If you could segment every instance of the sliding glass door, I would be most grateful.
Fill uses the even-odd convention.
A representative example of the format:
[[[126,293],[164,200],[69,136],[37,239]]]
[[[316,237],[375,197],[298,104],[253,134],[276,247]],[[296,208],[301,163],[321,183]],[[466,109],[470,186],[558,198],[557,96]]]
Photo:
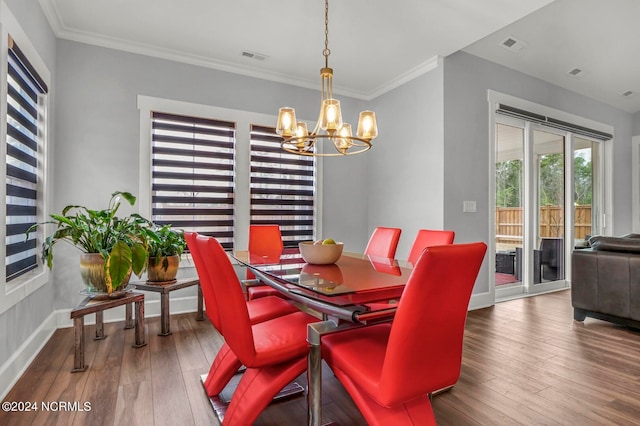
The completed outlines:
[[[564,131],[513,117],[497,116],[495,134],[495,272],[496,299],[506,298],[563,288],[567,285],[567,261],[570,251],[576,246],[582,245],[587,237],[599,231],[601,206],[600,187],[600,163],[602,143]]]

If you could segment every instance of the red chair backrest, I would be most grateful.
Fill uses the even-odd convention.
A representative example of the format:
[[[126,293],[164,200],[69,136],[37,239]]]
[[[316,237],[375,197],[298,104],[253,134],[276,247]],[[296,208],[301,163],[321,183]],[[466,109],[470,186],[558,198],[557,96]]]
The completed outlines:
[[[408,261],[415,265],[415,264],[423,250],[427,247],[443,245],[453,244],[455,233],[454,231],[446,230],[432,230],[420,229],[418,232],[409,254]]]
[[[486,244],[479,242],[474,243],[428,247],[420,256],[402,294],[392,326],[384,359],[378,393],[378,400],[390,406],[455,384],[460,375],[464,329],[470,297],[486,251]]]
[[[228,257],[220,243],[213,237],[198,236],[196,242],[199,252],[206,261],[205,265],[216,296],[217,304],[222,325],[222,333],[226,342],[235,354],[244,364],[255,358],[256,353],[250,319],[246,303],[238,277]]]
[[[184,236],[198,275],[206,308],[205,312],[214,327],[220,332],[222,332],[222,327],[214,291],[205,265],[205,261],[202,257],[197,246],[196,241],[198,234],[195,232],[184,231]]]
[[[396,251],[401,232],[401,228],[377,227],[371,236],[367,246],[364,252],[365,255],[387,258],[395,258]]]
[[[251,253],[271,253],[275,251],[282,251],[284,246],[283,245],[282,237],[279,225],[275,224],[270,224],[266,225],[250,225],[249,230],[249,236],[248,251]]]
[[[249,225],[249,237],[248,250],[250,254],[257,255],[278,256],[282,252],[284,247],[281,233],[279,225],[275,224],[268,224],[264,225]],[[255,275],[251,271],[247,269],[246,276],[247,279],[254,279]]]

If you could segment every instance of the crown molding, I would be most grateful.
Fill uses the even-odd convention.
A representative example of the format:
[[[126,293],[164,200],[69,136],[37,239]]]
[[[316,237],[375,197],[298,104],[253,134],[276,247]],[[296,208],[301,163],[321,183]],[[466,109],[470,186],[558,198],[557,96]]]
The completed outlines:
[[[39,0],[42,9],[57,38],[128,52],[217,70],[231,73],[319,91],[318,81],[294,77],[284,74],[214,59],[202,56],[189,54],[179,51],[102,35],[90,32],[74,30],[65,26],[55,2],[51,0]],[[436,68],[442,60],[439,56],[435,56],[370,91],[355,90],[339,86],[334,86],[334,93],[362,100],[369,101]]]
[[[442,62],[442,56],[434,56],[419,64],[415,67],[401,74],[376,88],[370,92],[368,92],[364,100],[370,101],[424,74],[437,68]]]

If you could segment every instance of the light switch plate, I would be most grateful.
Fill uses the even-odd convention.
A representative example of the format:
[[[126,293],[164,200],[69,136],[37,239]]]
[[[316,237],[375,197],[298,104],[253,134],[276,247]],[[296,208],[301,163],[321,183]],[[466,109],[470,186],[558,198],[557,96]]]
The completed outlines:
[[[476,203],[476,201],[463,201],[463,212],[477,212]]]

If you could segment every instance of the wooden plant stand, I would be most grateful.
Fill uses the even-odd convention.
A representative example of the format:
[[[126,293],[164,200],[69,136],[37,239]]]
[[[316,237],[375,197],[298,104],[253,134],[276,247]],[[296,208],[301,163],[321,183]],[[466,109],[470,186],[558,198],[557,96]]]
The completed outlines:
[[[96,328],[95,340],[105,339],[103,323],[103,311],[115,307],[125,305],[126,314],[125,325],[124,329],[135,328],[135,339],[133,347],[138,348],[146,345],[144,330],[144,293],[128,292],[124,296],[117,298],[96,300],[88,295],[78,306],[71,310],[70,317],[73,321],[74,333],[74,367],[71,372],[78,372],[85,371],[89,366],[85,364],[84,343],[84,315],[96,313]],[[135,317],[135,324],[132,317],[132,303],[135,303],[136,312]]]
[[[166,336],[171,334],[170,325],[170,292],[176,290],[196,285],[198,286],[198,307],[196,320],[200,321],[204,320],[203,311],[203,301],[202,292],[199,283],[199,278],[183,278],[171,281],[163,282],[158,282],[140,281],[131,283],[139,290],[161,293],[161,332],[157,335]]]

